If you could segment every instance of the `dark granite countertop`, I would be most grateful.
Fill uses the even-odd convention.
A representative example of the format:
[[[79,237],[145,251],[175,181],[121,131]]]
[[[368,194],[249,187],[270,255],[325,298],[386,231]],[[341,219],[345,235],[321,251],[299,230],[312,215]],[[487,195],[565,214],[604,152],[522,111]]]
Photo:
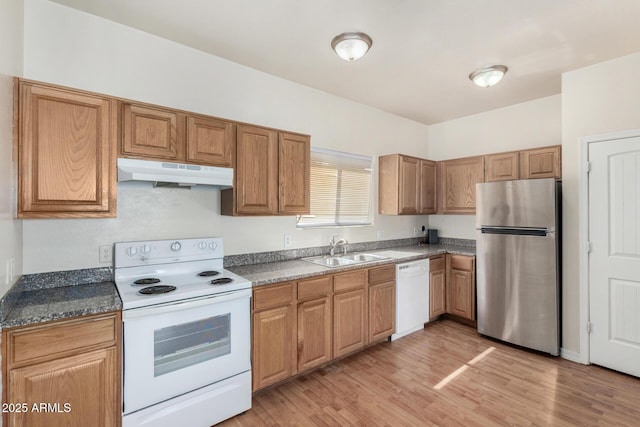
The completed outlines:
[[[0,301],[1,316],[2,320],[0,325],[3,329],[37,324],[50,321],[121,310],[122,304],[115,285],[111,280],[112,275],[109,269],[87,269],[25,275],[14,286]]]
[[[475,256],[475,246],[445,244],[435,245],[424,244],[426,245],[417,245],[393,247],[380,250],[365,251],[372,254],[388,252],[396,252],[394,257],[389,259],[336,267],[327,267],[300,260],[292,260],[228,267],[229,270],[251,281],[254,287],[264,285],[291,280],[295,280],[322,275],[364,268],[392,263],[404,262],[431,257],[439,254],[448,253]]]

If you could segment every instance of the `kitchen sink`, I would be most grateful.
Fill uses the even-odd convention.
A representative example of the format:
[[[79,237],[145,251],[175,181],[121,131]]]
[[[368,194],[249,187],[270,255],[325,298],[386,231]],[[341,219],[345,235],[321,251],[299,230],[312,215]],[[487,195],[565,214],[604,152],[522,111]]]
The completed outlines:
[[[352,254],[336,256],[320,256],[301,259],[304,261],[328,267],[337,267],[350,265],[381,260],[389,259],[388,257],[370,254],[360,253]]]
[[[360,254],[352,254],[344,255],[339,258],[343,259],[352,260],[358,262],[368,262],[388,259],[388,257],[377,255],[362,253]]]

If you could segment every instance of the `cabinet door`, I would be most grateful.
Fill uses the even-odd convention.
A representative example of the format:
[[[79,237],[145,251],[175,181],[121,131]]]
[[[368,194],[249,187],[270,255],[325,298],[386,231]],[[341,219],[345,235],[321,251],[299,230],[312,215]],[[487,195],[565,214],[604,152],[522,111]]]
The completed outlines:
[[[331,336],[332,330],[331,323],[331,300],[329,297],[308,301],[298,304],[298,322],[297,326],[298,338],[297,354],[298,358],[298,371],[300,372],[313,367],[327,362],[331,360],[332,353],[331,348]]]
[[[186,158],[187,162],[198,164],[225,167],[233,167],[233,160],[232,155],[235,142],[235,127],[233,123],[207,117],[191,115],[187,117],[186,135]]]
[[[420,170],[420,183],[419,188],[420,194],[419,213],[426,214],[432,214],[436,213],[437,206],[436,193],[436,162],[421,159],[419,162]]]
[[[18,218],[116,217],[115,153],[117,133],[117,114],[115,101],[92,94],[21,82],[19,86],[19,183]]]
[[[246,126],[238,126],[237,133],[236,185],[234,189],[236,196],[236,207],[237,213],[254,214],[273,214],[277,212],[278,148],[277,132],[262,128]]]
[[[342,356],[364,347],[366,340],[366,333],[365,329],[366,321],[366,293],[364,289],[360,289],[344,293],[334,295],[334,307],[333,330],[334,347],[333,356],[334,358]]]
[[[369,320],[368,341],[373,342],[385,339],[395,332],[395,316],[396,303],[395,299],[396,293],[395,282],[390,282],[369,287]]]
[[[93,426],[120,426],[121,404],[119,397],[120,381],[114,381],[118,374],[116,348],[113,347],[11,370],[9,374],[10,387],[7,398],[7,402],[26,402],[30,410],[26,413],[9,412],[9,425],[16,427]],[[47,412],[44,406],[42,412],[32,410],[35,403],[39,409],[41,403],[52,405],[47,409],[56,413]]]
[[[310,207],[310,138],[307,136],[284,133],[279,133],[278,174],[279,185],[278,196],[278,212],[282,214],[308,214]]]
[[[561,179],[561,146],[553,146],[536,149],[520,151],[520,179],[549,178]]]
[[[179,127],[183,129],[182,122],[185,117],[174,111],[154,107],[125,103],[123,107],[123,136],[121,148],[121,155],[125,157],[142,157],[146,159],[177,161],[184,161],[183,142],[178,140],[179,134]]]
[[[430,259],[430,300],[429,298],[430,306],[430,318],[433,318],[445,313],[446,309],[445,300],[445,293],[446,289],[445,284],[445,259],[443,255],[439,257]]]
[[[485,178],[486,182],[510,180],[515,180],[519,178],[519,152],[510,152],[508,153],[502,153],[485,156]]]
[[[474,257],[447,254],[447,275],[446,279],[447,297],[447,313],[471,320],[475,320],[475,266]]]
[[[440,162],[440,166],[441,212],[455,214],[471,214],[475,213],[476,201],[476,183],[484,182],[484,157],[476,157],[457,159]]]
[[[416,158],[401,156],[400,157],[399,190],[399,214],[418,214],[419,193],[420,175],[419,160]]]
[[[270,309],[253,314],[253,328],[252,351],[253,370],[252,374],[254,391],[287,378],[296,373],[295,348],[295,305],[291,304],[285,306]]]

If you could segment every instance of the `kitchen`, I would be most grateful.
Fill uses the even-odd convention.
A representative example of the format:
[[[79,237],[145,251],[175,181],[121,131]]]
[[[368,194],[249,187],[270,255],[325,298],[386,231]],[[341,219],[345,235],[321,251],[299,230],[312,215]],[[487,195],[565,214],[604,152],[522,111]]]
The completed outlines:
[[[22,50],[14,45],[3,47],[3,74],[63,85],[235,120],[310,134],[314,145],[337,150],[353,147],[353,152],[375,156],[390,154],[389,141],[394,141],[392,151],[438,160],[562,144],[564,205],[563,278],[563,357],[582,362],[589,352],[581,335],[583,322],[580,303],[583,293],[579,276],[580,233],[579,229],[581,152],[580,137],[639,127],[637,74],[640,58],[637,53],[624,52],[595,65],[563,73],[561,90],[533,100],[427,126],[293,83],[64,6],[48,1],[4,3],[3,41],[22,40]],[[291,235],[292,249],[326,245],[335,230],[297,230],[294,217],[249,218],[221,216],[218,196],[213,190],[197,187],[189,191],[123,183],[118,186],[118,217],[93,220],[15,220],[15,163],[11,162],[12,82],[6,77],[2,82],[2,160],[3,214],[0,224],[3,242],[0,252],[3,277],[7,278],[4,265],[13,258],[13,280],[2,280],[4,293],[19,275],[109,266],[98,261],[98,247],[121,241],[209,236],[224,236],[225,255],[283,250],[283,235]],[[376,215],[375,226],[340,230],[340,235],[351,242],[376,241],[381,230],[385,239],[411,238],[413,229],[423,225],[440,230],[440,236],[475,240],[473,217],[462,215],[398,216]],[[159,56],[140,52],[163,52]]]

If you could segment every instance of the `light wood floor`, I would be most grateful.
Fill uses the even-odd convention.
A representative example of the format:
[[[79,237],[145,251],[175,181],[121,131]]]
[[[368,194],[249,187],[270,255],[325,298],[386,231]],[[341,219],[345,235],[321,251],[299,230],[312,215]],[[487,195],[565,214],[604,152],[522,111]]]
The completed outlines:
[[[344,425],[373,426],[584,426],[640,426],[640,379],[595,366],[586,366],[553,357],[525,351],[480,337],[474,329],[446,319],[429,325],[424,330],[390,343],[383,343],[278,386],[263,391],[254,396],[252,409],[225,422],[220,426],[329,426]]]

